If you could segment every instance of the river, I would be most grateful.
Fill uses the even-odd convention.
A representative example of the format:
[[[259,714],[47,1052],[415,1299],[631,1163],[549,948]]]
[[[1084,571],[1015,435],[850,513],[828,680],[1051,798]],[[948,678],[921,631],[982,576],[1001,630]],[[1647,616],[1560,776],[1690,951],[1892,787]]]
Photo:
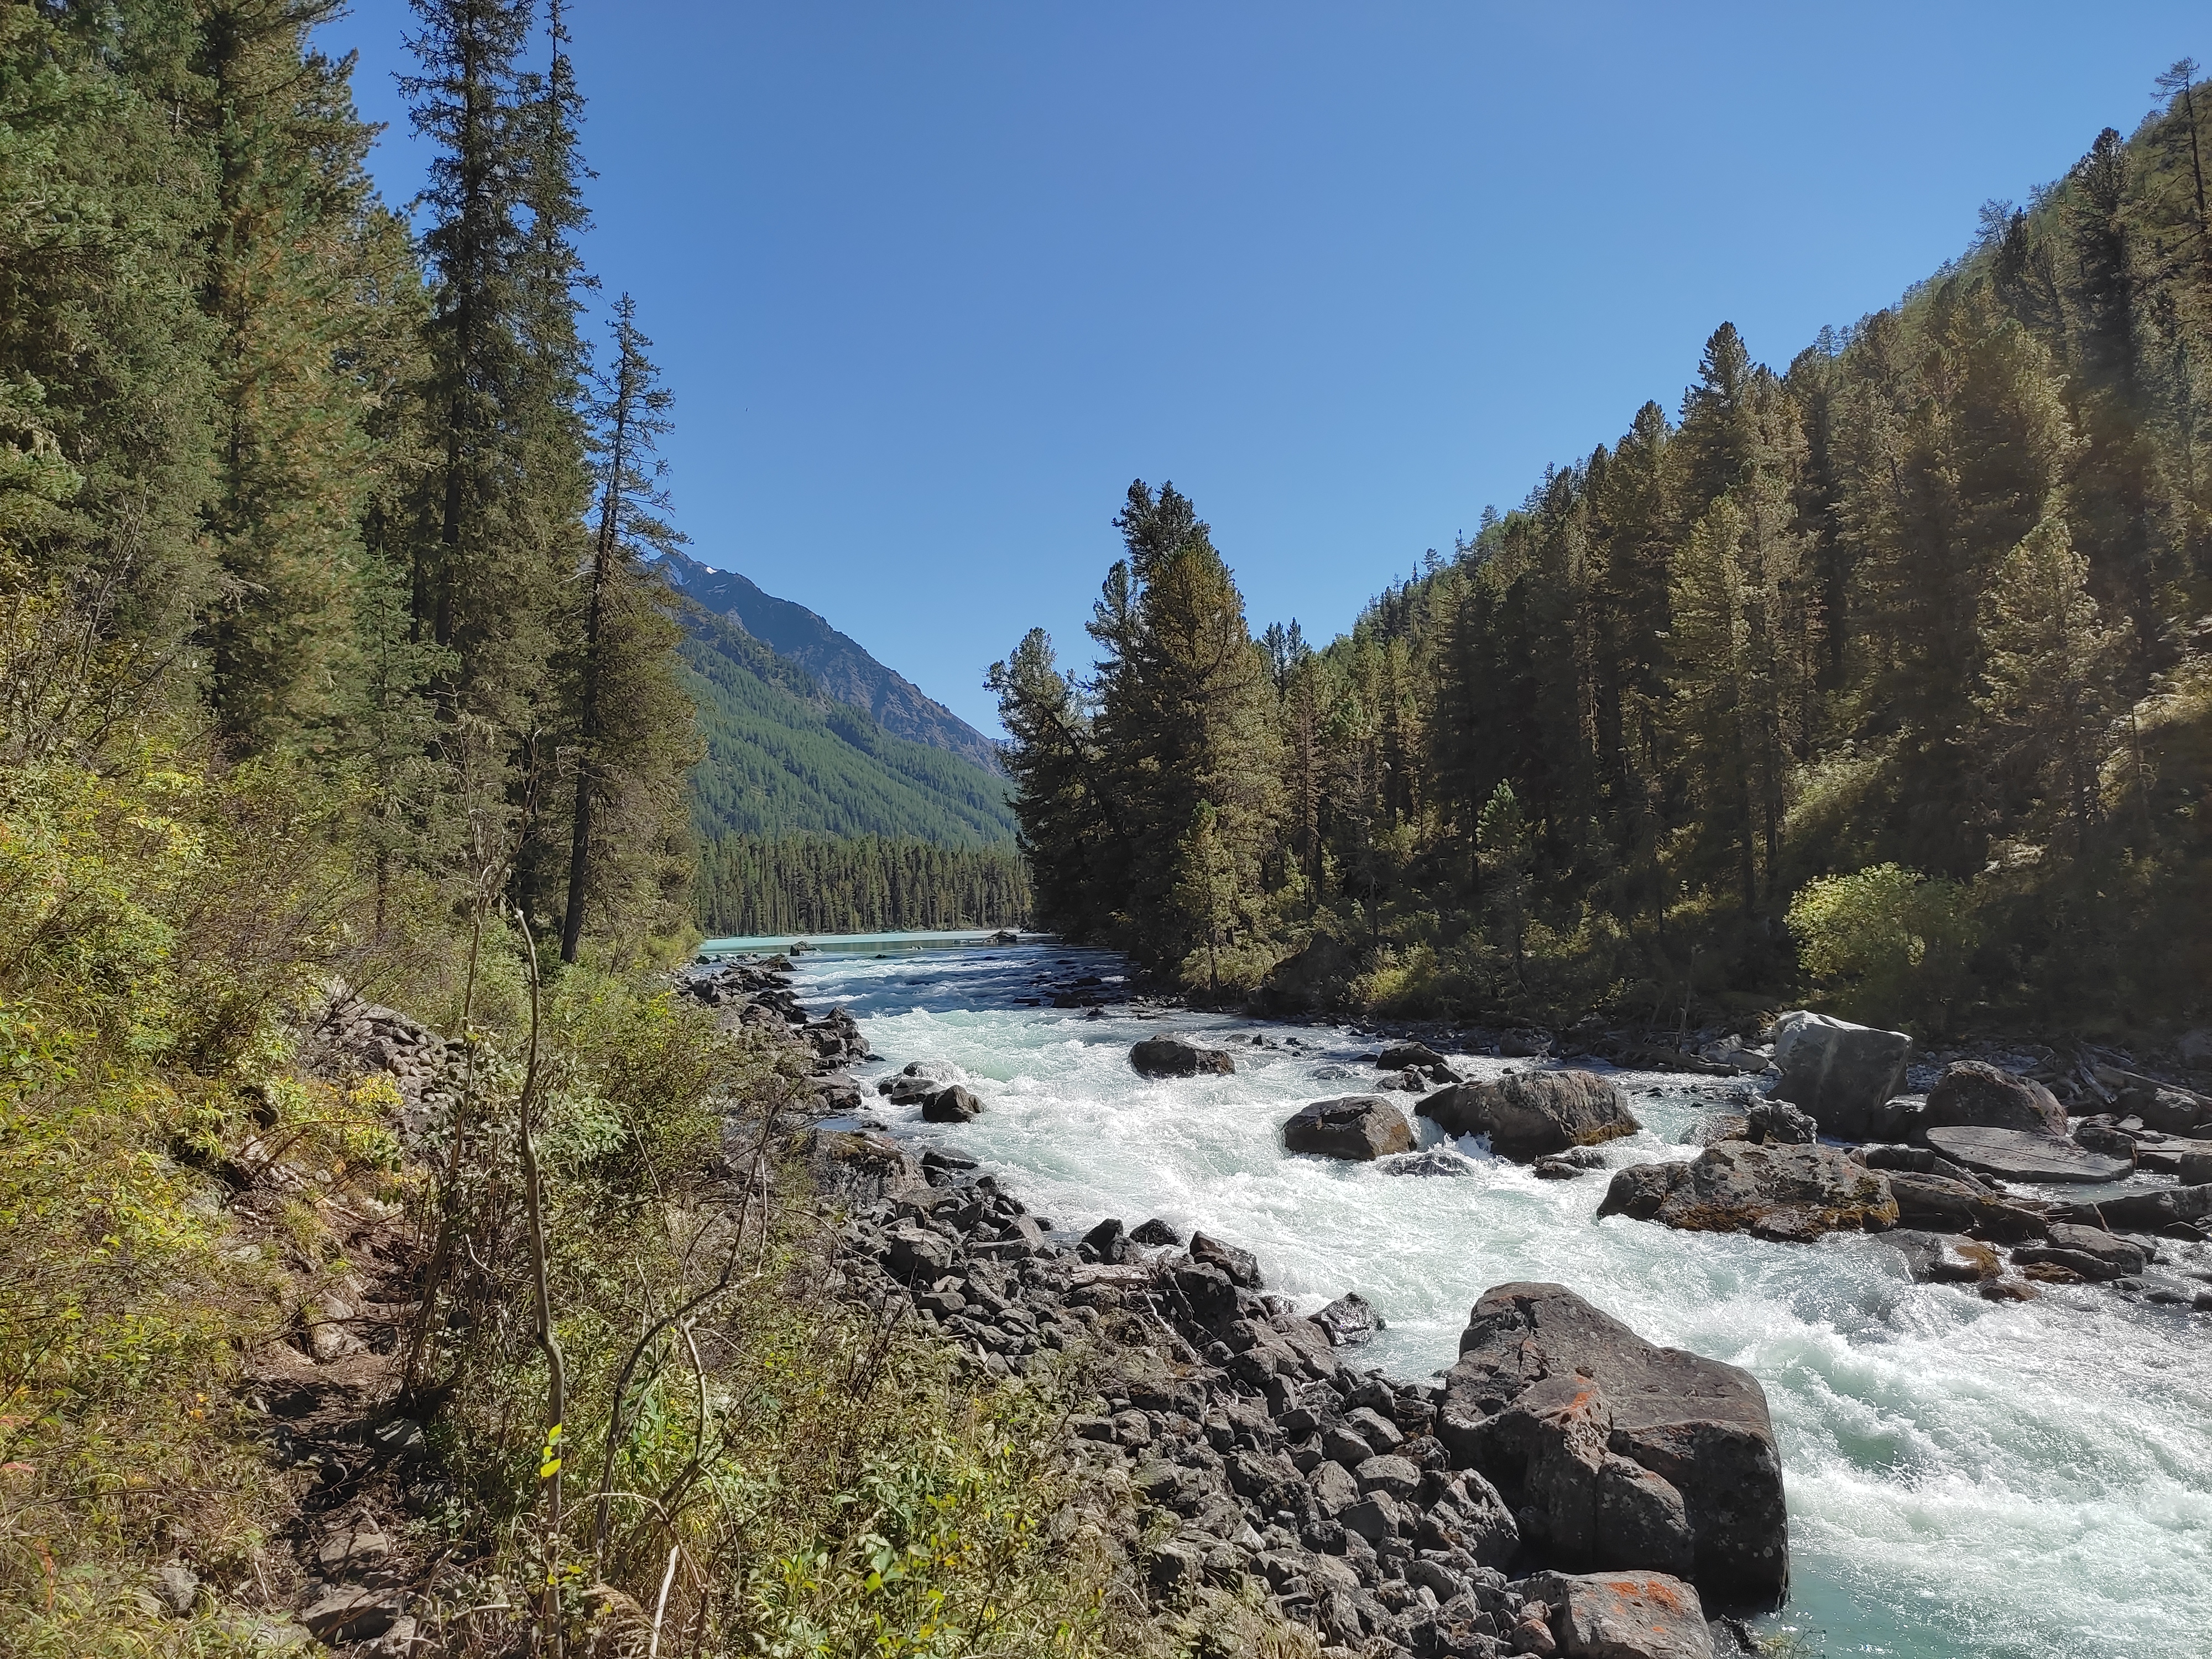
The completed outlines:
[[[2030,1304],[1989,1304],[1968,1288],[1910,1284],[1897,1253],[1872,1237],[1833,1236],[1811,1247],[1679,1232],[1619,1217],[1594,1220],[1605,1176],[1546,1182],[1468,1144],[1465,1178],[1414,1177],[1283,1153],[1277,1127],[1305,1101],[1373,1088],[1372,1042],[1342,1026],[1286,1026],[1177,1012],[1162,1020],[1027,1006],[1044,978],[1120,975],[1118,958],[1054,945],[959,948],[887,939],[844,941],[797,958],[796,991],[811,1012],[851,1009],[880,1059],[867,1077],[919,1058],[954,1062],[987,1109],[966,1126],[922,1125],[916,1108],[870,1107],[893,1130],[967,1153],[1071,1236],[1109,1215],[1201,1229],[1256,1252],[1269,1285],[1309,1310],[1347,1289],[1362,1291],[1389,1322],[1368,1363],[1424,1380],[1453,1361],[1469,1307],[1488,1285],[1525,1279],[1562,1282],[1650,1338],[1744,1366],[1766,1389],[1784,1460],[1792,1536],[1793,1597],[1767,1626],[1796,1632],[1805,1652],[2008,1659],[2176,1659],[2212,1652],[2212,1321],[2090,1287],[2051,1287]],[[1610,1165],[1692,1155],[1683,1134],[1751,1084],[1620,1072],[1644,1133],[1604,1147]],[[1234,1076],[1147,1082],[1127,1063],[1131,1042],[1166,1029],[1202,1033],[1236,1053]],[[1489,1076],[1515,1063],[1452,1055],[1463,1071]]]

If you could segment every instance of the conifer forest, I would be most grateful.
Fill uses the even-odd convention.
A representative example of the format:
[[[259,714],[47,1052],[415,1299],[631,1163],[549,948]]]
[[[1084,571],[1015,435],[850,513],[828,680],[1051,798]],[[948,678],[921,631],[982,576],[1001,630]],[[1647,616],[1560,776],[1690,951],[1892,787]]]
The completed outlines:
[[[1121,948],[1194,993],[1293,1009],[1341,1005],[1563,1025],[1600,1009],[1670,1028],[1688,1001],[1826,994],[1863,1017],[1928,1031],[2052,1024],[2114,1030],[2197,1012],[2211,978],[2212,855],[2204,810],[2212,752],[2212,217],[2205,205],[2211,98],[2186,64],[2161,82],[2162,108],[2130,138],[2107,129],[2065,177],[2025,204],[1989,203],[1977,243],[1898,301],[1768,366],[1728,323],[1714,330],[1678,406],[1644,404],[1617,441],[1549,468],[1522,501],[1376,597],[1346,635],[1316,646],[1296,623],[1256,629],[1199,507],[1169,484],[1133,483],[1115,523],[1125,540],[1089,624],[1095,671],[1034,631],[991,673],[1007,726],[1041,925]]]
[[[1820,1651],[2182,1659],[2211,1615],[2202,1350],[2212,1270],[2212,84],[2183,58],[2131,133],[2112,129],[1890,306],[1806,341],[1747,339],[1720,319],[1687,374],[1343,619],[1254,617],[1236,574],[1297,563],[1180,462],[1266,452],[1264,499],[1296,495],[1285,459],[1210,404],[1224,378],[1114,343],[1206,337],[1205,283],[1331,190],[1301,147],[1375,124],[1277,94],[1231,8],[821,9],[506,0],[0,0],[0,1654],[9,1659],[1744,1659]],[[1053,478],[1105,485],[1079,573],[1085,637],[1018,635],[1067,571]],[[1421,65],[1365,13],[1335,20],[1392,103]],[[1497,78],[1512,31],[1446,6],[1414,18]],[[1338,64],[1290,29],[1271,42],[1328,83]],[[1100,67],[1133,40],[1152,58],[1138,89]],[[1156,231],[1219,211],[1218,246]]]

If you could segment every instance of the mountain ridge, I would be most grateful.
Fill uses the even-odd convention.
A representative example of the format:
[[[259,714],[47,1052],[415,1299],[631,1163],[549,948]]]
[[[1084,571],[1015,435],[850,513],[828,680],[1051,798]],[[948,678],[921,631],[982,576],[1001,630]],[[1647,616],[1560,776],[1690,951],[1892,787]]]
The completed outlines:
[[[742,573],[717,568],[680,553],[671,552],[660,566],[675,589],[714,615],[733,623],[781,657],[802,667],[824,696],[866,711],[890,736],[954,753],[994,774],[1005,774],[1000,746],[809,608],[767,592]]]

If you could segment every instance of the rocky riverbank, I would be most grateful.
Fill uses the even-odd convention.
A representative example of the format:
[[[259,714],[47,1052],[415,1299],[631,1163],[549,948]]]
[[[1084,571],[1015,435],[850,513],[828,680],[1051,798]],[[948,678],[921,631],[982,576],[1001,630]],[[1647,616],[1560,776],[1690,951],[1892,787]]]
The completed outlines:
[[[1077,1243],[963,1157],[909,1145],[847,1109],[799,1132],[797,1142],[839,1216],[836,1291],[957,1348],[980,1373],[1010,1375],[1052,1363],[1085,1391],[1065,1430],[1095,1497],[1061,1519],[1126,1551],[1149,1595],[1165,1606],[1210,1589],[1260,1601],[1337,1654],[1679,1656],[1736,1650],[1744,1644],[1730,1612],[1774,1605],[1788,1589],[1788,1543],[1779,1460],[1759,1384],[1735,1367],[1649,1344],[1562,1285],[1493,1286],[1472,1310],[1459,1363],[1436,1385],[1395,1380],[1358,1361],[1378,1321],[1355,1294],[1308,1318],[1268,1291],[1250,1254],[1200,1233],[1186,1239],[1160,1220],[1093,1224]],[[728,965],[693,981],[694,994],[754,1023],[772,1016],[816,1050],[823,1107],[842,1104],[852,1085],[834,1069],[860,1056],[839,1012],[809,1021],[775,963]],[[883,1082],[884,1099],[920,1103],[926,1121],[960,1121],[975,1098],[924,1060]],[[1170,1042],[1133,1057],[1133,1064],[1173,1077],[1221,1069],[1214,1051],[1170,1052]],[[1590,1091],[1570,1088],[1561,1097],[1587,1117]],[[1401,1069],[1441,1066],[1433,1054],[1405,1054]]]

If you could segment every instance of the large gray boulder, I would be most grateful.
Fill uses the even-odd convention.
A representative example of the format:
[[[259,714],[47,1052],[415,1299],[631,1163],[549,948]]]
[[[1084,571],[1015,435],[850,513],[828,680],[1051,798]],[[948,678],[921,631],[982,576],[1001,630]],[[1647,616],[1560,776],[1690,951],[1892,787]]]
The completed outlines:
[[[1533,1070],[1512,1073],[1493,1080],[1451,1085],[1424,1098],[1416,1108],[1417,1115],[1432,1120],[1449,1135],[1488,1134],[1493,1153],[1521,1162],[1635,1133],[1642,1127],[1629,1110],[1625,1095],[1612,1081],[1580,1070]]]
[[[1621,1213],[1687,1231],[1746,1232],[1771,1240],[1802,1243],[1837,1231],[1885,1231],[1899,1224],[1899,1206],[1884,1176],[1855,1163],[1832,1146],[1723,1141],[1688,1161],[1635,1165],[1615,1173],[1597,1216]]]
[[[1715,1650],[1698,1589],[1675,1577],[1657,1572],[1613,1572],[1578,1575],[1545,1572],[1532,1576],[1524,1586],[1528,1595],[1554,1608],[1551,1626],[1564,1659],[1713,1659]]]
[[[1966,1126],[1929,1129],[1923,1136],[1930,1148],[1943,1158],[1976,1173],[2005,1180],[2034,1183],[2102,1183],[2124,1179],[2134,1171],[2134,1161],[2092,1152],[2070,1140],[2036,1131]]]
[[[1294,1153],[1312,1153],[1349,1161],[1370,1161],[1380,1157],[1410,1150],[1415,1141],[1412,1127],[1400,1109],[1378,1096],[1352,1096],[1314,1102],[1285,1121],[1282,1130],[1285,1149]]]
[[[1205,1047],[1187,1037],[1170,1034],[1137,1042],[1130,1050],[1131,1064],[1139,1073],[1149,1078],[1189,1077],[1202,1074],[1230,1074],[1236,1070],[1233,1059],[1226,1051]]]
[[[1775,1063],[1782,1075],[1771,1093],[1810,1111],[1826,1136],[1853,1140],[1872,1138],[1883,1121],[1885,1106],[1899,1091],[1911,1041],[1906,1034],[1857,1025],[1806,1010],[1784,1013],[1774,1030]]]
[[[1978,1232],[1985,1236],[2010,1240],[2040,1237],[2047,1225],[2042,1215],[2001,1193],[1948,1175],[1891,1169],[1882,1172],[1899,1207],[1900,1224],[1943,1233]]]
[[[1656,1347],[1560,1285],[1519,1282],[1490,1289],[1475,1306],[1450,1371],[1437,1431],[1458,1466],[1477,1468],[1539,1531],[1557,1528],[1583,1547],[1583,1565],[1631,1568],[1656,1565],[1620,1559],[1631,1552],[1668,1553],[1666,1491],[1607,1469],[1609,1457],[1632,1461],[1679,1498],[1692,1565],[1688,1575],[1709,1597],[1729,1605],[1772,1605],[1787,1591],[1788,1534],[1781,1466],[1764,1392],[1747,1371],[1680,1350]]]
[[[2199,1184],[2134,1193],[2088,1204],[2071,1205],[2057,1212],[2058,1218],[2072,1224],[2155,1234],[2170,1226],[2195,1227],[2212,1218],[2212,1184]]]
[[[921,1103],[922,1116],[927,1122],[955,1123],[970,1121],[983,1110],[982,1101],[965,1087],[956,1084],[940,1089],[926,1097]]]
[[[1966,1060],[1948,1064],[1928,1095],[1926,1107],[1917,1120],[1920,1135],[1937,1127],[1974,1127],[2027,1132],[2062,1138],[2068,1134],[2067,1114],[2045,1085],[1983,1061]]]

